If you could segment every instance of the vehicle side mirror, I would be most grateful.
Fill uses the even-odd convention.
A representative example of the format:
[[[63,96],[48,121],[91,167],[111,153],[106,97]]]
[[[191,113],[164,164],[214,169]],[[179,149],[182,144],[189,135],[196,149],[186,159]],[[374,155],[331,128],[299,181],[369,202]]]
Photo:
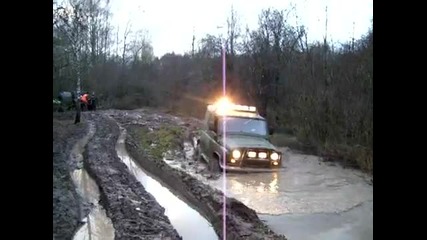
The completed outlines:
[[[273,135],[275,131],[274,132],[274,128],[270,127],[269,128],[269,135]]]

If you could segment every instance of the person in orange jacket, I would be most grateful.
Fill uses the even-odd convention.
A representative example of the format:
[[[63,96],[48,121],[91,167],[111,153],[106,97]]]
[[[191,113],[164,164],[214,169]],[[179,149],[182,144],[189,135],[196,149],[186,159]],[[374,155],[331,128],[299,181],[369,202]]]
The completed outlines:
[[[89,99],[89,95],[86,91],[86,93],[82,95],[80,99],[82,104],[81,106],[83,107],[81,108],[83,111],[87,110],[88,103]]]
[[[81,100],[83,103],[88,104],[89,96],[89,95],[90,94],[86,93],[82,95]]]

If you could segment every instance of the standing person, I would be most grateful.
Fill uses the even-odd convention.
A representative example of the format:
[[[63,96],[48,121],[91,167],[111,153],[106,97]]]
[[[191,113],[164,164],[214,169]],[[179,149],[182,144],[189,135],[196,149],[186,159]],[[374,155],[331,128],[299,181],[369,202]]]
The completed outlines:
[[[76,95],[74,91],[71,92],[72,109],[75,109],[76,107],[76,101],[77,103]]]
[[[91,110],[96,111],[96,101],[95,92],[92,92],[91,96],[90,97],[90,102]]]
[[[89,95],[87,91],[86,93],[83,94],[80,100],[82,104],[81,107],[82,105],[82,111],[88,110],[87,109],[87,108],[89,101],[88,103],[89,99]]]

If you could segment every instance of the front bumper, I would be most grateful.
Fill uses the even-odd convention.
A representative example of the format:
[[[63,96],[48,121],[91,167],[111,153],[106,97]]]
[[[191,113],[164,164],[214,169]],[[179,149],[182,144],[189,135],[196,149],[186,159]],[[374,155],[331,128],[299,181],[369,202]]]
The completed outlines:
[[[222,162],[219,163],[220,167],[225,170],[229,171],[246,172],[276,172],[280,171],[284,169],[282,166],[281,161],[279,161],[279,165],[275,166],[274,164],[273,166],[269,160],[268,163],[264,162],[258,161],[257,160],[258,164],[248,164],[249,160],[244,160],[238,163],[234,164],[228,162],[224,167],[224,163]]]
[[[283,167],[273,168],[253,168],[247,167],[229,166],[224,167],[226,168],[222,167],[223,171],[224,170],[232,172],[252,172],[256,173],[269,172],[279,172],[285,169]]]

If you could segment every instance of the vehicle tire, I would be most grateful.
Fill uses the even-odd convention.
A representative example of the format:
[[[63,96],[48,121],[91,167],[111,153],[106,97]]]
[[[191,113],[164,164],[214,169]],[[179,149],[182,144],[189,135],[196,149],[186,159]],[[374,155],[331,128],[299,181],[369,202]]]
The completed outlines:
[[[215,158],[210,159],[209,164],[209,168],[212,173],[219,173],[221,169],[219,163],[219,159],[217,157],[213,157]]]
[[[194,158],[196,162],[201,162],[202,160],[202,158],[201,151],[199,143],[195,148],[195,155],[194,153],[195,158]]]

